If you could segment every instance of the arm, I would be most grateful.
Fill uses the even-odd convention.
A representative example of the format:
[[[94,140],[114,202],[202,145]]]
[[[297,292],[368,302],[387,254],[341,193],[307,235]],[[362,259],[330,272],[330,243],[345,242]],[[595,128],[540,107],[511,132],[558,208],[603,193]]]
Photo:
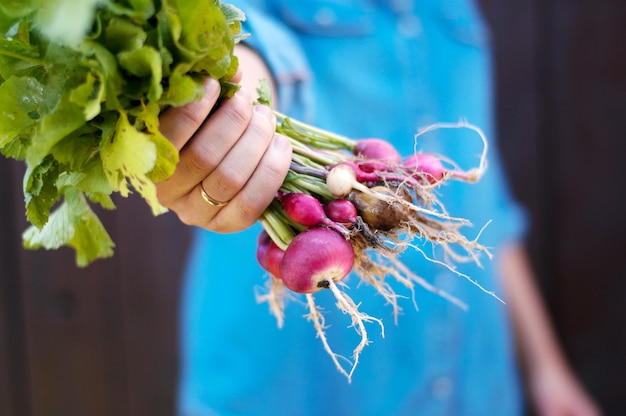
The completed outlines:
[[[201,227],[218,232],[234,232],[247,228],[255,222],[270,203],[286,176],[291,160],[291,146],[287,138],[275,134],[276,120],[271,110],[263,105],[253,105],[254,93],[249,91],[259,78],[268,78],[269,71],[260,58],[249,50],[240,48],[236,52],[241,59],[239,73],[234,81],[241,81],[244,86],[234,97],[225,101],[213,112],[220,91],[219,82],[207,78],[204,99],[185,106],[166,110],[160,117],[160,128],[164,135],[171,140],[180,153],[180,161],[172,177],[157,186],[158,196],[161,203],[175,212],[184,223]],[[201,193],[202,188],[213,200],[227,202],[223,205],[216,206],[206,202]]]
[[[561,350],[550,323],[539,292],[534,282],[534,278],[527,255],[521,245],[513,244],[502,249],[500,264],[500,273],[503,279],[520,350],[522,363],[527,374],[529,393],[535,408],[539,415],[554,416],[596,416],[601,414],[597,406],[584,390],[572,372]]]

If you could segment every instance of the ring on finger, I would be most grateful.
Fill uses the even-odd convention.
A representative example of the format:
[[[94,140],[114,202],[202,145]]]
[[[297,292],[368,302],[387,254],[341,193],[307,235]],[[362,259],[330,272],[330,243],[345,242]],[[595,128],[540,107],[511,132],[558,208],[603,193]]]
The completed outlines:
[[[219,201],[215,199],[208,195],[208,194],[203,187],[202,183],[201,182],[199,187],[201,195],[205,202],[214,207],[222,207],[226,205],[230,201]]]

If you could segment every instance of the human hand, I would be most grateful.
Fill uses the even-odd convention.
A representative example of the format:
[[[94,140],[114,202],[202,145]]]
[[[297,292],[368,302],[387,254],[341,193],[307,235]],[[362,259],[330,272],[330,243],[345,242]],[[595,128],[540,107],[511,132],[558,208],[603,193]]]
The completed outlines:
[[[598,406],[593,400],[585,391],[574,376],[568,369],[559,368],[558,366],[546,366],[540,370],[536,370],[529,380],[530,394],[532,398],[536,412],[539,416],[600,416],[602,413]]]
[[[270,108],[263,105],[253,105],[250,95],[244,87],[230,99],[224,101],[216,111],[208,116],[219,96],[220,88],[218,81],[207,78],[205,85],[205,94],[202,100],[180,107],[169,108],[160,115],[160,131],[174,144],[180,155],[180,161],[173,175],[167,180],[157,185],[157,193],[160,203],[175,212],[183,223],[222,233],[239,231],[252,225],[269,205],[286,176],[291,160],[291,145],[287,138],[275,133],[276,120]]]

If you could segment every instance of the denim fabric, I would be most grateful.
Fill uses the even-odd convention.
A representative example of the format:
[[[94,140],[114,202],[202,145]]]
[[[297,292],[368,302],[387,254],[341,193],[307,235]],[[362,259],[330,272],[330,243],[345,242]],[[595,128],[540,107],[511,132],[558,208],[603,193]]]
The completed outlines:
[[[303,415],[379,416],[426,415],[521,415],[522,405],[506,306],[466,279],[428,261],[416,250],[403,255],[403,261],[417,274],[469,304],[467,312],[419,286],[412,292],[396,284],[403,312],[395,325],[389,305],[352,275],[347,281],[352,298],[361,302],[362,310],[385,321],[385,338],[375,326],[368,327],[372,343],[365,348],[351,385],[337,371],[317,338],[312,324],[303,317],[308,309],[300,296],[287,303],[285,326],[279,330],[266,305],[255,303],[255,291],[264,285],[265,274],[254,259],[259,226],[233,235],[220,235],[198,230],[189,262],[181,310],[182,363],[179,404],[180,415]],[[414,138],[419,129],[434,123],[465,120],[481,127],[489,139],[489,169],[479,184],[449,183],[440,190],[442,201],[451,214],[470,219],[474,225],[465,234],[473,238],[489,222],[479,239],[497,255],[501,243],[520,238],[525,228],[524,214],[511,198],[500,165],[493,123],[491,58],[488,33],[475,5],[469,0],[325,0],[268,0],[264,1],[232,1],[248,14],[247,29],[252,35],[249,41],[266,58],[279,84],[281,111],[350,137],[383,137],[393,142],[404,156],[412,153],[415,147],[447,156],[466,168],[476,166],[483,145],[478,136],[469,130],[441,129]],[[358,339],[347,317],[336,310],[332,296],[324,291],[316,295],[317,302],[324,307],[329,342],[337,352],[349,357]],[[487,289],[502,294],[491,260],[483,259],[482,267],[463,263],[458,269]],[[431,255],[431,248],[418,242],[418,248]]]

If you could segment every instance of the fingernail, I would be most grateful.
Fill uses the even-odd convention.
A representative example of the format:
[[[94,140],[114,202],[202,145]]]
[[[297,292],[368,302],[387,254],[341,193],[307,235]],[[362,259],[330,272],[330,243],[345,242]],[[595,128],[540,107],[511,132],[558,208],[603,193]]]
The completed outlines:
[[[262,104],[258,104],[254,106],[255,113],[256,112],[271,120],[275,117],[273,112],[271,108],[266,105]]]
[[[271,144],[273,148],[277,150],[282,153],[287,153],[287,152],[291,153],[292,149],[291,148],[291,144],[290,140],[286,137],[280,134],[275,134]]]
[[[211,77],[206,77],[204,81],[205,96],[211,96],[217,93],[219,93],[221,87],[220,86],[219,81]]]
[[[248,103],[252,102],[252,99],[250,93],[243,87],[241,87],[236,93],[235,95],[241,99]]]

